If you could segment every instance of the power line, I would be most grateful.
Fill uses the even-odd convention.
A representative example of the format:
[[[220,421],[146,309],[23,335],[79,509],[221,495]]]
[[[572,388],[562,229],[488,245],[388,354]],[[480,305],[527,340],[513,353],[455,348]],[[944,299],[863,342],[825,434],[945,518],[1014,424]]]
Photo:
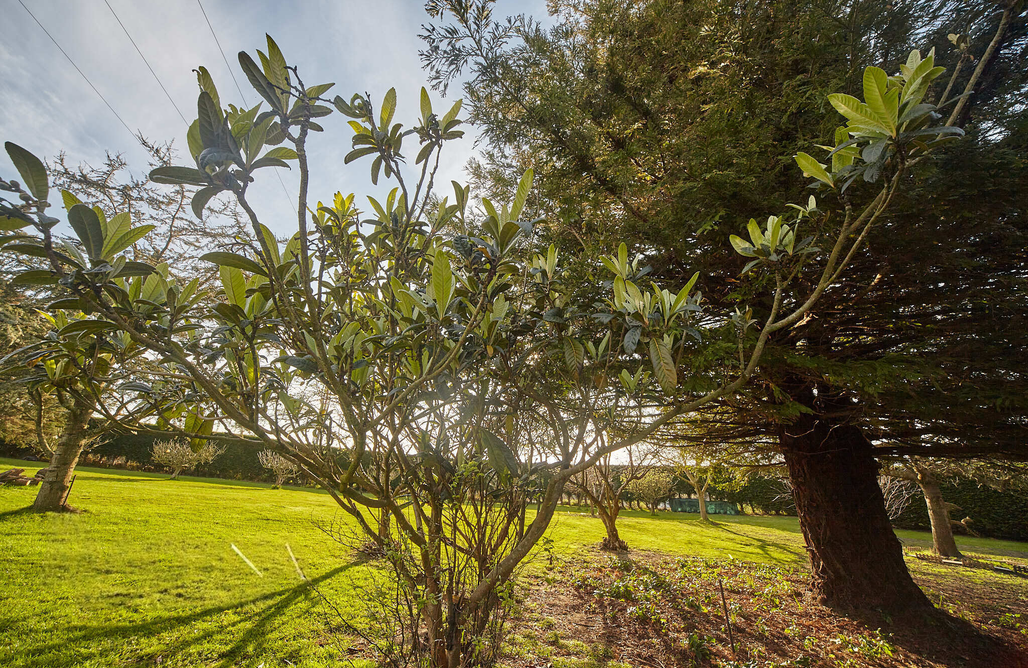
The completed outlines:
[[[108,0],[104,0],[109,9],[121,27],[139,55],[180,117],[183,122],[188,127],[189,123],[161,81],[158,76],[145,57],[127,29],[110,4]]]
[[[248,105],[248,101],[247,97],[243,92],[235,76],[232,68],[218,39],[215,31],[203,7],[201,0],[197,0],[197,2],[219,50],[243,103]],[[289,193],[280,175],[276,168],[275,173],[283,192],[287,200],[287,205],[290,209],[292,206]]]
[[[243,101],[246,102],[246,97],[241,88],[228,61],[224,51],[218,39],[215,31],[203,7],[201,0],[197,0],[198,4],[221,54],[231,77]]]
[[[90,87],[94,91],[136,141],[140,141],[138,136],[131,129],[123,119],[83,72],[74,61],[29,9],[22,0],[18,0],[19,3],[56,46]]]

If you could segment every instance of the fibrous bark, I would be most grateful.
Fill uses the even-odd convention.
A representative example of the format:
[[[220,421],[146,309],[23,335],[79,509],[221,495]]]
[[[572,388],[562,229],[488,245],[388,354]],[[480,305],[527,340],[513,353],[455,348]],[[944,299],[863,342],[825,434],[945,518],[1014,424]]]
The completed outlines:
[[[857,426],[832,420],[820,415],[804,414],[795,423],[781,428],[779,443],[789,469],[796,507],[810,560],[813,590],[825,604],[839,609],[878,610],[892,613],[933,607],[911,578],[903,559],[902,548],[891,527],[877,479],[879,467],[873,455],[872,444]]]

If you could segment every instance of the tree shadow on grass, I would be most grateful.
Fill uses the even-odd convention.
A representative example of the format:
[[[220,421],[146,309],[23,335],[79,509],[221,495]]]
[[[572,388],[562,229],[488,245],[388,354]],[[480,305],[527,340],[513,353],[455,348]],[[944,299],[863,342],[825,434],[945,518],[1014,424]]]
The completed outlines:
[[[26,507],[0,512],[0,522],[11,520],[21,517],[37,514],[39,514],[34,511],[32,506],[26,506]]]
[[[780,543],[768,541],[764,539],[752,536],[748,534],[728,528],[727,524],[710,521],[707,523],[712,528],[738,536],[748,542],[755,543],[755,547],[770,559],[779,559],[780,557],[772,554],[771,548],[791,555],[801,562],[804,559],[805,555],[799,551],[785,546]]]
[[[1002,638],[992,635],[966,620],[952,615],[942,609],[934,608],[930,610],[907,613],[901,617],[892,618],[873,612],[858,612],[839,610],[834,611],[861,623],[868,629],[879,628],[891,634],[890,642],[898,647],[943,666],[955,668],[981,667],[988,668],[1028,668],[1028,655]]]
[[[329,580],[357,565],[350,563],[336,568],[308,581],[246,600],[222,606],[211,607],[194,612],[139,623],[94,625],[72,624],[55,640],[26,648],[23,654],[41,659],[45,657],[49,668],[73,668],[82,664],[88,658],[82,655],[92,644],[98,654],[106,652],[103,645],[95,644],[98,639],[127,641],[139,637],[154,637],[207,621],[225,613],[244,610],[248,607],[268,603],[255,615],[240,614],[235,621],[225,621],[206,630],[170,640],[166,645],[138,657],[140,661],[149,661],[160,655],[167,657],[179,656],[190,647],[204,642],[216,635],[235,635],[234,629],[245,628],[240,637],[226,650],[218,654],[222,666],[240,665],[240,658],[262,651],[266,646],[270,625],[301,599],[312,602],[320,599],[311,587]],[[69,646],[79,648],[75,656],[68,656],[64,653]]]

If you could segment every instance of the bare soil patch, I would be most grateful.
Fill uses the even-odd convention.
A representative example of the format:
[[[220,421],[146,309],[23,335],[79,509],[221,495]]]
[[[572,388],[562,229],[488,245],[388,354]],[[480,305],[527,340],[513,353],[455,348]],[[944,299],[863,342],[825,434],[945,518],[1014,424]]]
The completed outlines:
[[[1028,579],[909,560],[915,578],[937,606],[936,614],[895,620],[879,615],[860,620],[844,616],[815,602],[809,591],[806,570],[729,560],[677,559],[637,551],[620,556],[592,552],[528,576],[519,618],[514,621],[503,664],[512,667],[552,668],[710,666],[758,668],[767,666],[828,667],[895,666],[985,668],[1028,667]],[[730,639],[725,617],[726,607],[731,627]]]

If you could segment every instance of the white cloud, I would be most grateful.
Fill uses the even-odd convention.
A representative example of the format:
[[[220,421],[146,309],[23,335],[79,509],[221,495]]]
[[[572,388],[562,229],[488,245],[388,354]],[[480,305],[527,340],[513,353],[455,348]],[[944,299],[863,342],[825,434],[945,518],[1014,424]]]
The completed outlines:
[[[375,4],[326,0],[298,3],[259,1],[245,3],[205,0],[204,7],[249,104],[259,100],[238,68],[237,51],[264,49],[266,31],[276,39],[290,63],[297,65],[306,84],[335,81],[334,93],[348,99],[353,92],[369,92],[377,102],[391,85],[399,93],[396,120],[408,126],[418,117],[418,95],[427,79],[418,58],[420,26],[428,20],[418,0],[378,0]],[[106,151],[123,153],[136,174],[146,169],[145,156],[132,137],[21,6],[11,3],[5,17],[5,39],[0,45],[0,136],[48,158],[66,150],[71,162],[100,163]],[[178,146],[184,146],[185,126],[103,0],[33,0],[28,6],[131,128],[154,140],[175,139]],[[198,5],[194,2],[138,2],[108,0],[187,120],[195,119],[196,81],[192,69],[202,64],[211,71],[224,102],[240,103],[239,95]],[[326,132],[311,140],[311,199],[329,199],[336,191],[366,193],[371,189],[366,160],[343,166],[351,135],[340,114],[326,118]],[[254,206],[274,231],[284,234],[295,229],[295,215],[276,177],[266,169],[254,191]],[[448,192],[449,179],[463,180],[463,165],[473,153],[473,128],[467,127],[468,137],[447,147],[437,182]],[[296,171],[279,170],[287,191],[296,193]],[[540,3],[524,10],[517,2],[505,2],[498,11],[543,11]],[[0,156],[0,173],[9,177],[15,173],[5,154]],[[447,109],[453,100],[439,101],[437,106]],[[451,87],[451,99],[459,88]]]

